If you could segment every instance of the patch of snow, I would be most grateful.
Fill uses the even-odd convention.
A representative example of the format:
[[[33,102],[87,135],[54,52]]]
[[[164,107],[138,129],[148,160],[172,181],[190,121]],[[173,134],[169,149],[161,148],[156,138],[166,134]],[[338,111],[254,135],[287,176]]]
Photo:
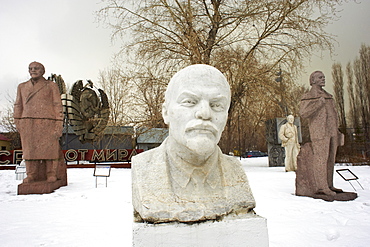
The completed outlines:
[[[132,238],[131,169],[112,169],[106,188],[105,178],[98,178],[98,185],[96,189],[92,168],[69,168],[68,173],[68,186],[61,188],[50,194],[38,195],[17,195],[17,185],[22,182],[15,179],[15,173],[11,170],[0,170],[0,246],[12,247],[25,246],[110,246],[132,246]],[[295,172],[285,172],[285,167],[268,167],[268,157],[240,159],[247,174],[257,205],[255,209],[256,213],[267,219],[270,247],[341,246],[349,246],[364,247],[369,245],[370,241],[370,166],[341,166],[337,169],[348,168],[357,175],[364,190],[360,188],[357,182],[351,181],[358,194],[357,200],[346,202],[328,202],[312,198],[295,196]],[[351,185],[335,173],[334,182],[337,187],[347,191],[354,191]]]

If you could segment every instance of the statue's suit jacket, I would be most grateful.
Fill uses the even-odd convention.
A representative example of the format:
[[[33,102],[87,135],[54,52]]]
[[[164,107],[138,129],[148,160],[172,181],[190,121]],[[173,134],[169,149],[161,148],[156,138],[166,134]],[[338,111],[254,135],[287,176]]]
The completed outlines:
[[[205,203],[190,201],[184,201],[176,196],[171,187],[171,179],[169,175],[169,163],[167,157],[166,150],[166,139],[159,147],[142,153],[132,158],[132,183],[133,203],[135,214],[144,221],[155,222],[180,221],[195,221],[209,219],[214,219],[221,215],[226,215],[232,212],[245,211],[251,211],[255,206],[255,202],[244,171],[239,161],[234,157],[223,155],[218,148],[219,162],[218,166],[221,166],[222,175],[221,179],[224,185],[223,198]]]
[[[62,134],[63,124],[62,104],[58,86],[54,82],[46,80],[40,81],[34,85],[30,80],[18,85],[16,101],[14,105],[14,120],[21,137],[23,154],[23,158],[27,160],[40,159],[58,159],[60,156],[60,151],[59,138]]]

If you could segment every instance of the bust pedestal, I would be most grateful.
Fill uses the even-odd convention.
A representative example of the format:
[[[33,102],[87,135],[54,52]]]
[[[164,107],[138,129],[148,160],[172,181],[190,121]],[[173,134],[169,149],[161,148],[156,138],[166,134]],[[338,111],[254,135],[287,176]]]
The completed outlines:
[[[241,217],[227,217],[220,221],[208,221],[190,224],[174,222],[157,224],[141,223],[133,223],[133,246],[137,247],[166,246],[194,247],[207,246],[222,247],[226,246],[241,247],[268,247],[269,243],[268,236],[267,223],[266,219],[254,214],[246,214]]]

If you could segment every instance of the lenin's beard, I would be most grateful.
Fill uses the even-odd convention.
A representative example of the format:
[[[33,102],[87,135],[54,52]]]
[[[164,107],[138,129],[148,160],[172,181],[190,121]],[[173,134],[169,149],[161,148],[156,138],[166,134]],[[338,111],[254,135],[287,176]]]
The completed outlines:
[[[212,123],[206,123],[198,121],[191,121],[186,127],[185,135],[186,137],[186,147],[196,154],[204,156],[207,155],[211,155],[215,150],[217,146],[219,139],[218,134],[219,132],[216,126]]]

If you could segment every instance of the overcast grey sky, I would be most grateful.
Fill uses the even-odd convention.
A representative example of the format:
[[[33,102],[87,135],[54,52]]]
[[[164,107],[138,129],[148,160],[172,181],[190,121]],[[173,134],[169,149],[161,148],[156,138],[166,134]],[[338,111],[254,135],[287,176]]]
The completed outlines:
[[[0,28],[1,32],[0,45],[0,97],[2,98],[8,94],[15,95],[18,84],[29,79],[28,66],[31,61],[38,61],[43,63],[46,69],[45,78],[52,73],[61,74],[67,84],[71,85],[79,79],[96,81],[100,70],[110,67],[111,58],[118,48],[112,45],[110,38],[111,31],[95,21],[95,12],[101,8],[100,0],[0,0]],[[7,101],[1,100],[0,105]]]
[[[46,77],[52,73],[61,74],[68,85],[72,85],[78,79],[97,81],[99,71],[110,67],[112,57],[119,47],[112,44],[110,39],[111,31],[95,21],[95,11],[99,10],[103,5],[99,0],[0,0],[0,28],[1,32],[0,41],[0,111],[7,102],[3,98],[8,94],[14,97],[18,83],[28,80],[28,64],[33,61],[38,61],[44,64],[46,68]],[[337,40],[340,44],[335,46],[337,56],[331,58],[327,52],[323,53],[324,57],[321,59],[314,55],[311,62],[306,69],[299,82],[308,83],[308,75],[315,70],[321,70],[327,75],[327,84],[331,83],[331,66],[334,61],[339,61],[344,65],[355,58],[362,43],[370,45],[370,0],[359,0],[360,5],[352,2],[344,4],[342,8],[341,19],[328,27],[328,31],[338,36]],[[330,85],[326,88],[331,91]]]
[[[344,68],[349,61],[353,62],[357,55],[362,43],[363,44],[370,45],[370,0],[358,0],[355,2],[350,2],[339,7],[343,11],[339,14],[340,19],[327,27],[325,30],[337,36],[337,43],[335,43],[335,53],[331,58],[329,52],[317,52],[312,55],[310,63],[306,62],[307,67],[303,72],[299,82],[309,85],[309,76],[313,71],[318,70],[323,71],[327,78],[326,90],[332,93],[331,67],[334,62],[340,62]]]

